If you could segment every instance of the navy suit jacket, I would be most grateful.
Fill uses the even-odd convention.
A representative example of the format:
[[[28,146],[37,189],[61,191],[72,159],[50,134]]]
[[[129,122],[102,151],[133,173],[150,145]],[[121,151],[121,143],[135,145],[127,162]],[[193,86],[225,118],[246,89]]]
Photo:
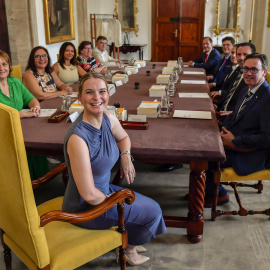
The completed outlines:
[[[245,107],[239,114],[238,118],[236,118],[237,113],[248,91],[248,86],[241,93],[233,113],[227,117],[223,124],[235,137],[233,141],[237,148],[256,148],[256,150],[251,152],[241,152],[226,150],[226,155],[229,162],[238,175],[246,175],[261,170],[269,168],[270,138],[270,85],[265,81],[259,88]]]
[[[232,63],[230,57],[228,58],[223,66],[222,65],[224,61],[224,56],[220,61],[219,67],[217,72],[214,78],[215,83],[216,81],[216,86],[219,90],[222,85],[226,76],[231,73],[232,69]]]
[[[221,57],[219,52],[214,48],[213,47],[208,57],[208,59],[206,63],[205,62],[206,53],[205,52],[198,58],[193,60],[194,64],[194,67],[200,68],[204,68],[206,70],[206,74],[209,75],[215,76],[216,73],[220,65],[220,63]]]

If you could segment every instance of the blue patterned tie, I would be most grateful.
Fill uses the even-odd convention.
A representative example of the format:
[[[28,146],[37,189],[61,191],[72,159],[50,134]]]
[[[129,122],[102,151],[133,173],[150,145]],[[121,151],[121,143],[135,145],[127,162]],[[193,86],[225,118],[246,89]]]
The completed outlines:
[[[243,111],[245,107],[246,106],[248,101],[252,98],[253,94],[249,89],[248,92],[249,93],[247,93],[243,102],[238,111],[236,118],[237,119],[241,111]]]

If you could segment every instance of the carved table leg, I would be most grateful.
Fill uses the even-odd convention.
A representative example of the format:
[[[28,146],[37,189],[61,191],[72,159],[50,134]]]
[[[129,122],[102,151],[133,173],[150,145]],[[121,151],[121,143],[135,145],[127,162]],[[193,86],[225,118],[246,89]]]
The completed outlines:
[[[190,242],[195,243],[202,241],[203,229],[204,219],[203,215],[204,207],[205,185],[206,176],[205,175],[205,170],[207,169],[208,163],[207,161],[199,162],[190,162],[190,168],[191,170],[190,175],[189,188],[188,219],[187,234]]]

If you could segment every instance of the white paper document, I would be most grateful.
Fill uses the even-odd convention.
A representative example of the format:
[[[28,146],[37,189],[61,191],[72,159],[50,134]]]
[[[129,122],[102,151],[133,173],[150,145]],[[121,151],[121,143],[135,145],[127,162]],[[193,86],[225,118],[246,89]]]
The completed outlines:
[[[176,118],[184,118],[201,119],[205,119],[209,120],[212,119],[211,112],[209,111],[197,111],[179,110],[175,110],[174,113],[173,117]]]
[[[196,85],[201,84],[206,84],[206,81],[204,80],[181,80],[181,84],[198,84]]]
[[[210,98],[208,94],[206,93],[179,93],[178,92],[179,98]]]
[[[183,74],[196,75],[197,75],[204,74],[202,75],[206,74],[202,71],[184,71]]]
[[[41,109],[41,112],[39,116],[37,117],[49,117],[58,110],[56,109]],[[30,109],[24,109],[20,111],[26,112],[30,111]]]
[[[72,94],[68,95],[68,96],[76,98],[78,97],[78,92],[73,92]]]

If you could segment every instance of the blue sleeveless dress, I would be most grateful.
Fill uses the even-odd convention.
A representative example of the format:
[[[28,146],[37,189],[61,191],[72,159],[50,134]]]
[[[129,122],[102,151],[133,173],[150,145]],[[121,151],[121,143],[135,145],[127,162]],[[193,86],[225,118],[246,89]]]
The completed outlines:
[[[91,163],[94,183],[97,188],[106,195],[121,189],[121,188],[110,183],[111,170],[119,157],[119,151],[114,137],[111,130],[110,122],[105,113],[103,117],[101,129],[97,129],[82,120],[83,112],[69,130],[65,138],[64,149],[65,160],[68,167],[69,177],[69,181],[65,192],[62,210],[76,213],[86,211],[94,207],[83,200],[78,191],[71,170],[69,157],[67,153],[67,142],[71,135],[75,134],[84,140],[88,147]],[[140,245],[144,244],[165,231],[166,229],[159,204],[153,200],[140,194],[135,192],[135,202],[131,205],[125,204],[125,225],[128,232],[128,243],[131,245]],[[76,224],[78,226],[91,229],[105,229],[118,225],[118,219],[117,206],[115,206],[102,215],[95,219],[86,223]]]

